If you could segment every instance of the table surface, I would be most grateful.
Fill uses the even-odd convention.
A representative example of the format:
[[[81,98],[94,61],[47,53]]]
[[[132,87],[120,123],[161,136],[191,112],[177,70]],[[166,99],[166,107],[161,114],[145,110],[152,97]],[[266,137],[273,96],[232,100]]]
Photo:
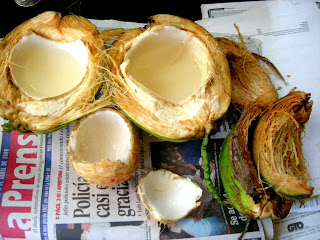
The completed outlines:
[[[220,2],[215,0],[207,1],[194,0],[192,1],[179,1],[167,2],[159,1],[151,2],[147,5],[145,1],[134,1],[104,0],[42,0],[37,4],[31,7],[22,7],[18,5],[12,0],[1,1],[2,6],[0,8],[0,19],[1,23],[0,30],[0,37],[3,37],[15,27],[24,21],[46,11],[50,10],[60,12],[63,14],[68,14],[70,13],[83,16],[87,18],[98,19],[113,19],[125,21],[141,22],[144,23],[148,21],[148,17],[157,14],[163,13],[176,15],[187,18],[194,21],[201,19],[201,4]],[[229,1],[219,1],[222,2],[239,2],[239,0],[231,0]]]

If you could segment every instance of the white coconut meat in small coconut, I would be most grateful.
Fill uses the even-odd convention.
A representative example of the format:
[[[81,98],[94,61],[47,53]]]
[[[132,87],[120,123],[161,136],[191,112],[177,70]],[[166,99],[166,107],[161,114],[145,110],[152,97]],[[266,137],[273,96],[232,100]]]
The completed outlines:
[[[128,179],[134,172],[138,164],[139,150],[140,149],[138,135],[132,123],[124,117],[121,113],[114,109],[106,108],[91,114],[79,121],[73,128],[69,144],[69,157],[72,165],[76,172],[86,180],[91,183],[102,186],[111,186],[116,185]]]
[[[177,221],[189,215],[191,211],[198,207],[201,203],[198,201],[202,194],[202,189],[189,179],[180,176],[167,170],[161,169],[159,170],[153,170],[147,173],[141,180],[138,187],[138,192],[144,204],[148,210],[156,220],[165,224]]]
[[[227,60],[215,39],[203,28],[191,21],[176,16],[166,15],[157,15],[150,18],[155,21],[144,29],[135,29],[127,31],[118,37],[118,38],[108,50],[110,76],[114,81],[114,87],[115,102],[135,123],[148,132],[163,139],[171,141],[185,141],[190,139],[203,137],[210,126],[214,127],[215,121],[223,116],[230,104],[231,88],[230,72]]]
[[[103,67],[105,48],[104,42],[95,25],[83,17],[70,15],[62,17],[58,12],[45,12],[24,22],[11,31],[0,43],[0,88],[7,90],[0,92],[0,116],[9,121],[4,130],[8,131],[17,129],[21,132],[47,133],[54,131],[79,118],[109,104],[111,100],[106,93],[99,99],[94,98],[105,82],[103,75]]]

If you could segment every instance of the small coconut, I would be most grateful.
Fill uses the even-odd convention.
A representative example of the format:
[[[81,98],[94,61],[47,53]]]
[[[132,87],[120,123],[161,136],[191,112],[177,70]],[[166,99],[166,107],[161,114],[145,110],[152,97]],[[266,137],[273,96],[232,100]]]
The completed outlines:
[[[78,118],[106,105],[108,101],[106,96],[96,101],[95,96],[99,90],[104,80],[102,74],[104,43],[95,26],[83,17],[71,15],[62,17],[58,12],[45,12],[21,24],[8,34],[0,43],[0,88],[7,90],[0,92],[0,117],[8,119],[7,130],[17,129],[22,132],[31,131],[37,133],[45,133],[53,131]]]
[[[128,179],[134,172],[138,164],[140,147],[140,143],[138,133],[134,126],[123,114],[116,110],[109,108],[103,108],[81,119],[78,123],[74,125],[70,138],[69,147],[69,158],[74,170],[88,182],[94,184],[101,186],[111,186],[116,185]]]
[[[177,221],[189,215],[191,211],[198,207],[201,203],[198,201],[202,194],[202,189],[189,179],[180,176],[167,170],[162,169],[158,170],[153,170],[148,172],[141,180],[138,187],[138,193],[144,205],[156,220],[165,224]]]
[[[204,136],[207,125],[214,125],[215,121],[223,116],[230,104],[231,88],[229,67],[226,59],[216,40],[204,29],[195,23],[180,17],[168,15],[157,15],[150,18],[154,22],[143,29],[133,29],[122,33],[108,50],[110,75],[115,84],[114,92],[116,104],[127,114],[129,118],[146,131],[160,138],[171,141],[184,141],[194,138],[200,138]]]

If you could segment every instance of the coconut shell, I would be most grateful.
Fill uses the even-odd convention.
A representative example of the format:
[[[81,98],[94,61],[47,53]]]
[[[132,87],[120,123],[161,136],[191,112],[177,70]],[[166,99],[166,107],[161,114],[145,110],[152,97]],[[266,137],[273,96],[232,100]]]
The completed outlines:
[[[170,15],[157,15],[150,18],[154,22],[143,29],[135,29],[127,31],[119,37],[108,51],[109,60],[110,76],[113,80],[115,84],[114,90],[115,101],[121,110],[125,112],[132,121],[146,131],[160,138],[170,141],[184,141],[194,138],[199,138],[203,137],[208,126],[214,126],[216,120],[222,117],[228,109],[230,103],[231,87],[229,67],[226,59],[216,40],[204,29],[193,22],[186,19]],[[126,52],[130,49],[139,35],[147,31],[151,31],[155,27],[161,27],[163,26],[173,26],[177,28],[188,32],[199,39],[208,48],[209,54],[211,75],[201,87],[192,95],[181,102],[177,103],[173,103],[158,96],[145,87],[134,79],[126,75],[126,69],[121,69],[120,65],[123,63]]]
[[[312,195],[313,191],[313,187],[308,184],[310,178],[303,154],[301,133],[302,134],[305,128],[305,125],[309,118],[312,108],[312,101],[310,101],[310,94],[299,91],[293,89],[290,93],[268,108],[264,113],[259,121],[254,133],[253,150],[253,157],[259,172],[263,178],[265,182],[271,185],[278,194],[285,198],[292,199],[303,199]]]
[[[140,153],[140,145],[139,134],[137,130],[133,124],[122,114],[117,111],[118,115],[119,113],[125,121],[129,129],[131,135],[130,140],[131,144],[129,156],[129,165],[119,160],[114,162],[107,159],[100,161],[96,163],[88,163],[88,161],[79,160],[76,155],[73,148],[73,143],[76,132],[80,125],[86,118],[86,117],[83,118],[75,124],[72,130],[70,137],[70,141],[68,147],[69,160],[74,170],[89,183],[94,184],[101,186],[112,186],[117,185],[121,183],[130,178],[138,166]],[[104,109],[100,109],[102,110],[97,111],[104,111]],[[110,108],[109,111],[113,111]],[[86,116],[89,117],[90,115]]]
[[[104,43],[95,26],[83,17],[71,15],[62,17],[61,14],[54,12],[45,12],[24,22],[13,30],[4,38],[0,44],[0,88],[7,90],[0,93],[0,116],[5,119],[9,119],[11,130],[17,129],[22,132],[27,132],[44,133],[51,132],[64,126],[70,122],[108,104],[110,101],[105,97],[95,102],[95,96],[104,81],[102,74],[103,57]],[[86,74],[81,83],[70,91],[56,97],[40,99],[34,99],[23,92],[15,82],[10,71],[9,60],[14,48],[21,39],[23,37],[33,33],[53,41],[64,42],[72,42],[79,39],[84,43],[88,50],[89,56]]]

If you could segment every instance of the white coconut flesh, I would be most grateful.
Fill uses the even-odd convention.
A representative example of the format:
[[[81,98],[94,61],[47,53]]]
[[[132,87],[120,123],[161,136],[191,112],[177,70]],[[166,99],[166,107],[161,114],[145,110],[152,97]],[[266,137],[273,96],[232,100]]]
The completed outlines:
[[[145,205],[150,212],[158,221],[167,222],[179,220],[189,214],[192,210],[200,205],[199,200],[202,194],[202,189],[191,181],[190,179],[181,177],[178,175],[166,170],[158,170],[156,171],[151,171],[143,177],[139,185],[139,193]]]
[[[73,89],[79,84],[86,74],[88,59],[88,51],[85,45],[80,39],[73,42],[59,42],[48,39],[35,34],[30,34],[22,38],[13,49],[10,60],[10,67],[13,78],[16,83],[24,93],[33,98],[40,99],[55,97],[63,94]]]
[[[137,37],[131,49],[126,53],[123,64],[128,65],[125,69],[133,78],[151,91],[164,99],[174,103],[178,103],[190,96],[207,80],[210,74],[209,69],[208,58],[209,54],[205,46],[199,39],[188,32],[172,26],[162,26],[160,27],[154,27],[150,30],[146,31]]]
[[[110,110],[105,110],[103,111],[98,111],[95,113],[90,115],[81,121],[73,140],[72,145],[72,149],[75,156],[75,161],[87,163],[96,163],[100,161],[107,160],[114,162],[119,160],[128,165],[129,163],[129,155],[131,139],[130,129],[129,128],[126,121],[116,111]]]

